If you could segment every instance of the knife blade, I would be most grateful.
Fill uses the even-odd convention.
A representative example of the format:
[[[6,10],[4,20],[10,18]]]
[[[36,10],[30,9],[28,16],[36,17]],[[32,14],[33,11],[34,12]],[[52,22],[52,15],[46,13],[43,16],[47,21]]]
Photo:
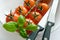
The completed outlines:
[[[25,40],[35,40],[36,37],[39,31],[43,31],[43,30],[45,27],[47,20],[49,13],[50,9],[49,9],[46,14],[45,14],[41,20],[38,24],[38,30],[34,32],[32,32],[32,34]]]
[[[45,17],[47,16],[44,16],[40,22],[37,24],[39,25],[41,29],[37,31],[32,33],[27,39],[28,40],[35,40],[36,37],[39,31],[42,31],[45,27],[47,18],[45,21]],[[53,10],[55,3],[54,1],[50,10],[50,12]],[[54,11],[56,12],[56,8],[57,8],[56,6]],[[52,25],[51,26],[55,25],[53,24],[55,23],[51,23]],[[47,12],[46,15],[47,13],[51,14],[52,13]],[[53,17],[55,17],[54,15]],[[49,21],[48,23],[50,23]],[[53,13],[54,13],[54,12],[53,11]],[[48,16],[47,17],[48,19]],[[54,21],[53,20],[53,22],[54,22]]]
[[[53,0],[53,4],[51,8],[51,11],[50,11],[47,23],[43,36],[42,40],[49,40],[50,36],[51,28],[54,26],[55,22],[55,16],[58,4],[59,0]]]

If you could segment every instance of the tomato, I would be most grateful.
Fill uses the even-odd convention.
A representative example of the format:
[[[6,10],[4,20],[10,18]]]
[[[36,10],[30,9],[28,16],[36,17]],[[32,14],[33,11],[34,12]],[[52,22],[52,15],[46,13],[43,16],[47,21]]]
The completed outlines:
[[[21,15],[15,14],[14,15],[13,19],[14,17],[14,21],[16,21],[17,23],[18,19],[18,17]]]
[[[26,30],[27,34],[29,35],[33,32],[31,30]]]
[[[31,19],[27,18],[25,24],[24,23],[24,28],[26,28],[26,27],[29,23],[33,23],[34,25],[34,23]]]
[[[29,23],[35,24],[34,23],[31,19],[26,19],[26,21],[24,25],[24,28],[28,27],[26,26],[29,25]],[[29,35],[33,32],[31,30],[26,30],[27,34]]]
[[[53,0],[41,0],[40,2],[48,4]]]
[[[38,12],[40,12],[43,17],[44,15],[47,11],[48,11],[49,7],[46,3],[39,3],[37,7],[38,8]]]
[[[19,14],[20,16],[20,14],[25,15],[28,11],[24,6],[20,6],[16,8],[15,13]]]
[[[31,21],[32,19],[34,23],[37,24],[39,24],[37,23],[41,20],[42,16],[39,12],[31,12],[27,17],[31,19]]]
[[[26,0],[24,1],[24,5],[29,11],[30,9],[30,8],[34,6],[35,2],[35,0]]]
[[[6,18],[6,22],[13,21],[17,22],[18,18],[20,15],[12,13],[11,13],[7,15]]]
[[[39,3],[37,7],[36,5],[32,10],[32,11],[36,11],[40,13],[41,13],[42,16],[44,16],[44,14],[48,11],[49,7],[46,3]]]

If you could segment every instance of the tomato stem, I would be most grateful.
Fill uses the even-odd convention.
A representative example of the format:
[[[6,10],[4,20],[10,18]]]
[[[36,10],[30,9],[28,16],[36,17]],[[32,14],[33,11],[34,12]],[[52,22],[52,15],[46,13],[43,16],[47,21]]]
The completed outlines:
[[[7,15],[5,14],[7,17],[13,20],[14,15],[12,14],[12,10],[10,10],[10,15]]]
[[[39,15],[36,14],[36,9],[33,15],[34,17],[35,20]]]
[[[21,14],[22,12],[22,10],[19,6],[19,10],[18,10]]]
[[[30,6],[30,3],[29,0],[27,4],[24,0],[24,3],[28,6]]]
[[[35,4],[28,12],[25,16],[26,16],[31,13],[31,10],[36,6],[37,6],[40,1],[41,0],[37,0]]]
[[[42,6],[39,7],[38,5],[38,9],[41,10],[43,10]]]

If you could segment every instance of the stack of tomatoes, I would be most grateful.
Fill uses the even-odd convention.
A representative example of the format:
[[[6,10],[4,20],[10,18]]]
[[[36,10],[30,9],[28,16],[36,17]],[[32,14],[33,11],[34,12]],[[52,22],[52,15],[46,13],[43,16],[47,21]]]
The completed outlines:
[[[12,21],[17,22],[19,16],[21,15],[25,16],[26,19],[26,21],[32,22],[30,23],[38,24],[41,19],[47,11],[49,9],[48,2],[49,4],[51,0],[47,1],[45,0],[41,0],[40,4],[39,2],[38,5],[33,8],[30,13],[31,14],[29,14],[28,13],[30,9],[34,6],[37,0],[24,0],[24,4],[23,5],[25,6],[18,6],[15,10],[14,12],[9,12],[11,13],[7,15],[6,18],[6,22],[8,22]],[[27,29],[27,34],[29,34],[33,31],[28,30]],[[28,22],[25,22],[24,29],[26,27],[27,23]],[[26,17],[25,15],[27,14],[28,14]],[[18,31],[18,30],[17,29],[17,31]]]

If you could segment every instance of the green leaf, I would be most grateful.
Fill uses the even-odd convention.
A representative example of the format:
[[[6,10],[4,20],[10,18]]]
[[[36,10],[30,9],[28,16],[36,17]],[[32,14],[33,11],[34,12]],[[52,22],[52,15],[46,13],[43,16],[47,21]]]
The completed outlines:
[[[11,32],[15,32],[17,28],[17,26],[18,26],[16,22],[7,22],[9,23],[5,23],[3,26],[7,31]]]
[[[36,31],[37,29],[37,25],[33,24],[29,24],[26,28],[26,30]]]
[[[26,20],[24,16],[20,15],[18,19],[18,25],[22,27],[24,24]]]
[[[19,32],[20,34],[23,38],[27,38],[28,37],[27,34],[26,29],[22,28],[21,27]]]

